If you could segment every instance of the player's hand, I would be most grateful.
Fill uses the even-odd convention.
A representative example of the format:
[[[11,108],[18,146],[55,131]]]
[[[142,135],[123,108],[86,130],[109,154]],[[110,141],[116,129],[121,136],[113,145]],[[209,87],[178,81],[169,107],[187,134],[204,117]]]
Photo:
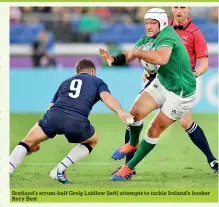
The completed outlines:
[[[124,111],[120,111],[122,112],[119,112],[119,115],[121,119],[122,119],[124,123],[128,125],[133,123],[134,121],[134,119],[132,115],[131,114]]]
[[[144,71],[142,75],[142,79],[144,83],[146,80],[150,75],[151,74],[146,71]]]
[[[99,51],[101,56],[103,60],[107,62],[110,67],[114,61],[114,58],[110,55],[108,51],[102,48],[99,48]]]

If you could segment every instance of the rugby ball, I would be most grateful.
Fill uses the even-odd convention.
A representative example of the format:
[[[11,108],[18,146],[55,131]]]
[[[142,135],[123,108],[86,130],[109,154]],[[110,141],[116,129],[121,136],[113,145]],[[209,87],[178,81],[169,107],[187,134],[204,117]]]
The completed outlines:
[[[160,66],[161,65],[157,65],[149,63],[143,60],[139,61],[141,62],[141,64],[146,71],[152,74],[156,73],[158,70]]]

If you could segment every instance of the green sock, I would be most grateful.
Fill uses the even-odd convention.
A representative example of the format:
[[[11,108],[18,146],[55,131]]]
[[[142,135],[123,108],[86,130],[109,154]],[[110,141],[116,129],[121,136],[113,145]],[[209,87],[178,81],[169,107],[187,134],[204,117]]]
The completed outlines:
[[[135,153],[133,158],[126,164],[129,168],[133,170],[140,161],[154,148],[156,144],[151,144],[147,142],[143,139],[141,142],[139,147]]]
[[[140,133],[143,127],[143,123],[139,126],[131,126],[130,124],[130,143],[132,146],[136,146],[138,144],[139,138]]]

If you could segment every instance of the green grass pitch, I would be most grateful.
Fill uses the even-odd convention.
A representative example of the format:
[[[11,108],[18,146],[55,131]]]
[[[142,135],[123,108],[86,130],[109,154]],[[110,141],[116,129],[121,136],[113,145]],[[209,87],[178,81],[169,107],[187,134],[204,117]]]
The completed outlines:
[[[24,163],[12,174],[9,185],[13,188],[29,188],[52,187],[56,188],[99,187],[111,187],[115,188],[119,187],[160,188],[216,188],[218,185],[218,179],[208,165],[205,157],[196,147],[178,123],[175,123],[163,133],[157,145],[154,149],[137,167],[137,175],[133,176],[132,180],[124,182],[111,182],[109,173],[113,171],[123,163],[123,160],[115,161],[111,159],[111,154],[113,150],[124,143],[124,134],[125,126],[116,115],[92,114],[90,117],[91,122],[96,129],[99,135],[99,142],[96,147],[90,155],[68,169],[67,174],[71,184],[69,185],[64,185],[57,182],[53,181],[48,177],[49,173],[56,165],[60,161],[65,157],[74,145],[68,143],[64,136],[58,136],[41,144],[40,151],[31,155],[26,157]],[[31,127],[41,118],[42,114],[11,114],[11,120],[10,137],[11,135],[10,148],[11,152],[15,146],[26,134]],[[218,119],[217,114],[194,114],[193,118],[204,130],[214,155],[218,157]],[[150,116],[145,121],[144,129],[141,134],[142,139],[152,117]]]

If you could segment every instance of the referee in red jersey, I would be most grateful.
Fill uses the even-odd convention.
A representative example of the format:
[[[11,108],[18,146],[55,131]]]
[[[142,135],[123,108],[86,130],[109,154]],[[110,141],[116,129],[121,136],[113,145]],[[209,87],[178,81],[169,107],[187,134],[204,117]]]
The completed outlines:
[[[176,31],[181,38],[189,54],[190,59],[192,67],[192,68],[196,77],[197,77],[201,75],[207,71],[208,67],[208,53],[207,44],[205,39],[202,33],[198,27],[194,24],[188,16],[188,14],[191,9],[191,7],[172,7],[172,11],[174,19],[169,19],[169,25],[173,26]],[[200,65],[199,67],[195,69],[197,58]]]
[[[193,72],[196,78],[200,76],[206,72],[208,68],[208,53],[207,44],[205,39],[202,33],[198,27],[194,24],[188,16],[190,11],[191,11],[191,7],[178,7],[174,6],[176,7],[172,7],[173,19],[169,19],[169,25],[173,26],[176,31],[181,38],[188,52],[190,59],[192,67]],[[210,166],[216,175],[218,173],[218,162],[212,153],[209,146],[208,142],[204,133],[200,126],[198,125],[192,120],[191,111],[189,111],[184,117],[179,120],[180,125],[185,129],[192,141],[205,155]],[[197,68],[195,67],[197,60],[199,64]]]
[[[173,19],[169,19],[169,25],[173,26],[176,31],[181,38],[184,44],[187,49],[190,59],[194,75],[196,78],[200,76],[206,72],[208,68],[208,53],[206,41],[202,33],[198,27],[195,24],[194,25],[189,17],[189,12],[191,11],[191,7],[172,7]],[[218,174],[218,162],[211,151],[208,142],[204,133],[200,126],[198,125],[192,120],[191,111],[190,111],[185,114],[185,116],[179,120],[180,125],[185,129],[192,141],[205,155],[207,159],[208,163],[215,174]],[[133,157],[134,153],[130,153],[126,155],[126,163]],[[126,144],[129,140],[129,131],[130,130],[126,129],[125,138]],[[143,81],[149,74],[145,71],[142,77]],[[196,66],[195,68],[197,60],[199,64],[197,68]]]

